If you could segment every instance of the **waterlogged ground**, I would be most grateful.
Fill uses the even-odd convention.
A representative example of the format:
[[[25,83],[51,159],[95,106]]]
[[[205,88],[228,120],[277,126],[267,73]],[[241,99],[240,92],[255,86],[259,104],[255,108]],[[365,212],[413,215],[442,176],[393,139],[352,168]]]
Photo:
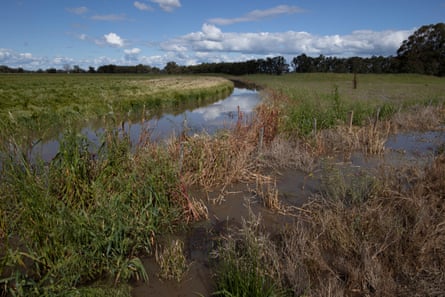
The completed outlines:
[[[255,192],[255,183],[249,184],[237,184],[228,188],[218,189],[208,193],[204,193],[198,189],[191,193],[205,201],[209,214],[209,219],[195,224],[189,232],[178,237],[185,242],[185,250],[190,266],[189,270],[181,282],[160,280],[158,276],[159,270],[154,258],[145,259],[144,264],[151,280],[147,283],[134,283],[133,295],[137,297],[148,296],[209,296],[215,291],[214,282],[212,278],[212,251],[215,246],[215,239],[242,226],[242,222],[247,219],[253,214],[260,217],[264,227],[271,235],[293,223],[295,219],[291,212],[298,210],[312,196],[321,191],[321,171],[319,165],[309,173],[297,170],[283,170],[275,174],[279,200],[288,212],[270,210],[263,206]],[[341,158],[332,157],[317,161],[321,164],[327,162],[341,171],[344,176],[365,174],[369,175],[377,174],[386,168],[413,165],[423,167],[432,161],[433,157],[445,149],[445,128],[438,131],[401,133],[389,137],[385,144],[385,151],[383,155],[370,157],[359,153],[352,154],[350,159],[346,161]]]

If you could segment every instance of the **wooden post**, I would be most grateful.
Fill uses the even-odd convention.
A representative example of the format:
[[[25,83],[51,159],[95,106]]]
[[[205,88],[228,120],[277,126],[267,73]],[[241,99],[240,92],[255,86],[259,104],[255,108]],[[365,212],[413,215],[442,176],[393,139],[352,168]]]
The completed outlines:
[[[357,76],[356,72],[354,72],[353,85],[353,89],[357,89]]]

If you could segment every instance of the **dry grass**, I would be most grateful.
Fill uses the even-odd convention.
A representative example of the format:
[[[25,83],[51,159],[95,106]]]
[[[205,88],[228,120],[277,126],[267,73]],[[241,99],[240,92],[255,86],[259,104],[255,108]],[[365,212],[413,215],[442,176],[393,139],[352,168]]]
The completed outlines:
[[[392,132],[395,133],[399,131],[414,131],[412,130],[421,131],[434,130],[444,124],[445,112],[445,107],[442,105],[435,105],[421,106],[417,105],[412,107],[407,111],[403,112],[397,112],[392,118]]]
[[[445,207],[443,201],[445,194],[445,155],[437,158],[432,166],[424,171],[408,170],[401,172],[389,172],[381,176],[382,187],[375,188],[374,193],[359,203],[345,203],[345,200],[318,197],[304,207],[308,211],[301,213],[301,219],[296,225],[285,232],[281,241],[283,261],[281,265],[282,277],[293,290],[296,296],[303,294],[307,296],[438,296],[445,291],[445,216]]]
[[[284,168],[297,169],[306,172],[312,172],[316,165],[316,158],[318,154],[315,148],[307,142],[296,140],[294,141],[278,136],[270,142],[268,146],[262,150],[262,161],[264,167],[271,167],[277,169]]]
[[[378,155],[383,153],[385,149],[385,143],[389,135],[391,126],[390,121],[378,121],[380,122],[371,123],[365,126],[349,128],[345,126],[337,126],[336,128],[324,130],[318,133],[316,142],[319,150],[325,154],[330,153],[343,153],[348,160],[352,152],[357,151],[361,151],[366,155]]]
[[[276,180],[268,176],[257,174],[255,184],[255,189],[250,191],[262,201],[263,206],[271,210],[278,211],[282,209],[281,204],[279,200],[279,193],[276,184]]]
[[[162,249],[158,248],[155,255],[156,257],[156,261],[160,267],[159,277],[163,279],[170,280],[175,280],[180,283],[184,275],[189,269],[189,265],[184,254],[184,243],[180,240],[172,240],[169,244]]]

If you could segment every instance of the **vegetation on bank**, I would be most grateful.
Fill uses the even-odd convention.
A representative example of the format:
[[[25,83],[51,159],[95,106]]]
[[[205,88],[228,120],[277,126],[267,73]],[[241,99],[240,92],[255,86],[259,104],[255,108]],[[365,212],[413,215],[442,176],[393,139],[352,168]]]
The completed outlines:
[[[363,173],[347,177],[328,160],[321,165],[316,163],[335,148],[344,151],[360,148],[369,154],[381,153],[380,144],[388,125],[401,128],[426,122],[433,128],[443,123],[443,79],[413,75],[393,76],[358,76],[358,89],[352,89],[352,75],[295,75],[280,76],[247,76],[243,78],[265,87],[265,100],[258,108],[253,122],[238,122],[232,131],[223,131],[213,136],[203,135],[170,139],[165,143],[150,143],[148,134],[143,134],[138,145],[133,148],[126,133],[112,126],[106,129],[99,150],[93,152],[86,138],[69,128],[60,139],[60,152],[52,161],[31,163],[23,152],[16,135],[2,130],[0,192],[0,296],[58,296],[75,295],[130,296],[129,280],[148,278],[141,259],[154,254],[158,246],[157,262],[164,268],[160,276],[169,279],[180,279],[187,268],[183,254],[182,242],[176,241],[169,246],[159,247],[163,235],[180,230],[193,221],[207,218],[205,203],[191,196],[188,189],[195,187],[206,190],[240,181],[258,184],[255,193],[270,210],[289,214],[297,220],[273,236],[268,235],[259,217],[251,216],[239,231],[217,240],[216,255],[216,295],[223,296],[286,296],[403,295],[408,292],[414,295],[430,295],[443,291],[444,234],[444,154],[435,156],[435,161],[427,169],[410,168],[384,172],[376,177]],[[294,168],[311,173],[318,165],[322,173],[321,192],[298,211],[288,210],[277,200],[280,196],[271,182],[270,169]],[[352,109],[359,115],[355,99],[370,112],[363,113],[362,120],[354,120],[352,129],[345,129],[345,115]],[[393,110],[385,115],[383,104],[394,104]],[[332,113],[332,119],[325,125],[320,123]],[[310,129],[299,125],[306,120],[311,123]],[[318,118],[318,129],[314,131],[313,118]],[[375,112],[379,107],[381,111],[376,121]]]
[[[112,115],[117,121],[131,119],[150,118],[167,110],[171,111],[184,106],[199,106],[206,102],[225,97],[233,91],[233,83],[222,78],[199,76],[164,76],[116,75],[38,74],[1,74],[0,79],[0,128],[5,129],[14,126],[26,128],[35,135],[45,138],[46,133],[53,137],[60,133],[60,128],[69,124],[74,125],[79,122],[85,122],[92,119],[96,120],[106,116]],[[55,126],[59,131],[53,131]],[[27,129],[22,129],[23,134]]]
[[[405,111],[417,106],[439,105],[445,103],[445,82],[442,78],[411,74],[384,75],[364,74],[360,75],[342,74],[312,73],[308,74],[290,74],[282,76],[251,75],[242,77],[247,81],[271,89],[280,100],[277,104],[281,105],[280,112],[280,132],[290,135],[297,135],[301,136],[308,135],[316,129],[320,130],[330,128],[340,124],[349,124],[352,110],[352,124],[356,126],[366,125],[377,117],[381,120],[388,119],[398,112]]]

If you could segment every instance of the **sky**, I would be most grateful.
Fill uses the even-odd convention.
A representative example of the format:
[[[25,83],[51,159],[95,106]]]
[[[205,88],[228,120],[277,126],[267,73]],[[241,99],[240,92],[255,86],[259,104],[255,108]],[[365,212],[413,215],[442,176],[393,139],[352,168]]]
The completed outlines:
[[[76,65],[84,69],[110,64],[121,65],[133,65],[142,64],[162,68],[169,62],[175,62],[180,65],[191,65],[209,62],[234,62],[278,56],[284,56],[290,64],[292,58],[304,53],[309,56],[323,55],[340,57],[361,56],[386,56],[395,55],[402,42],[421,26],[445,22],[445,0],[301,0],[297,1],[283,0],[137,0],[0,0],[0,65],[31,70],[72,67]]]

